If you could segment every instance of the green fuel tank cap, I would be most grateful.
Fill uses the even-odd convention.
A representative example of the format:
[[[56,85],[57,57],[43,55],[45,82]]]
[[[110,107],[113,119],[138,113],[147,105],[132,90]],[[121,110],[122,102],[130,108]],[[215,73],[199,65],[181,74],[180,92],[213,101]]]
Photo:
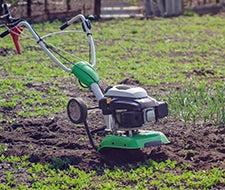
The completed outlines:
[[[79,81],[88,87],[89,87],[94,83],[98,83],[99,81],[99,77],[97,73],[92,66],[88,63],[84,61],[79,61],[81,62],[77,62],[74,66],[71,67],[72,72],[79,80]]]

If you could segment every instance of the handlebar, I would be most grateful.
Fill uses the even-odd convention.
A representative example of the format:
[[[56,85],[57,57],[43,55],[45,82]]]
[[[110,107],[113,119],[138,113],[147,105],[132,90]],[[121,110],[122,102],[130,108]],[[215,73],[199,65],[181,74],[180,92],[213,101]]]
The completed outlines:
[[[63,30],[69,26],[67,22],[63,24],[60,28],[60,30]]]
[[[90,33],[91,26],[90,21],[92,17],[88,19],[85,18],[82,14],[78,14],[78,15],[72,18],[63,24],[60,28],[62,30],[63,30],[69,26],[73,23],[75,23],[81,21],[82,23],[83,30],[87,35],[88,37],[91,50],[91,53],[92,67],[95,67],[96,63],[96,58],[94,42],[92,36],[91,31]]]
[[[10,34],[9,30],[8,30],[4,31],[4,32],[0,34],[0,37],[3,38],[9,34]]]
[[[90,21],[94,20],[95,19],[94,16],[91,15],[86,18],[82,15],[80,14],[76,16],[71,19],[63,24],[60,28],[60,30],[63,30],[73,23],[77,23],[81,21],[82,21],[82,24],[84,32],[85,32],[85,29],[83,25],[84,21],[89,29],[90,31],[91,27]]]
[[[23,19],[17,19],[12,17],[7,5],[8,4],[4,4],[4,11],[6,15],[7,22],[6,26],[7,25],[9,29],[0,34],[0,37],[3,38],[9,34],[10,34],[12,38],[18,54],[21,54],[22,53],[21,50],[18,38],[21,32],[22,32],[22,28],[21,28],[17,26],[22,20]]]
[[[44,42],[42,38],[41,38],[27,21],[22,19],[18,19],[12,18],[12,17],[8,8],[6,4],[4,4],[5,13],[7,14],[7,19],[8,23],[7,26],[9,26],[9,30],[6,31],[0,34],[1,39],[9,34],[11,34],[14,40],[18,40],[18,36],[20,33],[13,37],[14,31],[18,29],[19,26],[19,30],[23,27],[27,28],[32,35],[35,40],[53,61],[66,71],[68,72],[72,72],[70,68],[67,67],[59,60],[52,54]],[[83,15],[80,14],[72,18],[61,26],[60,29],[63,30],[73,23],[77,21],[81,21],[84,32],[87,34],[91,50],[91,64],[93,68],[96,64],[96,59],[94,42],[90,30],[91,28],[90,21],[83,16]],[[16,42],[14,41],[16,48],[20,47],[18,43],[18,41]]]
[[[4,6],[4,11],[6,15],[7,23],[12,23],[12,19],[13,19],[6,3],[5,5],[4,3],[3,8]],[[5,31],[0,34],[1,39],[2,38],[3,38],[9,34],[10,34],[10,31],[8,30]]]

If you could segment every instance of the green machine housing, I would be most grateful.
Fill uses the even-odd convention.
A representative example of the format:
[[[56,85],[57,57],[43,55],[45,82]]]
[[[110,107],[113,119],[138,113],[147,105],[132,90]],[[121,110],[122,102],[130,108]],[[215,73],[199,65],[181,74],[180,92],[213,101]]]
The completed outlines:
[[[73,74],[77,77],[80,82],[88,87],[89,87],[94,83],[98,83],[99,81],[99,77],[97,73],[94,69],[89,63],[83,61],[76,63],[71,69]]]
[[[124,85],[118,85],[108,89],[106,93],[100,98],[99,103],[99,107],[103,114],[105,119],[111,122],[110,124],[111,128],[106,136],[102,140],[100,144],[97,148],[98,152],[106,148],[136,149],[145,148],[145,147],[162,145],[164,144],[168,144],[169,142],[165,135],[161,132],[144,130],[143,129],[147,124],[151,124],[155,122],[159,119],[167,116],[168,112],[168,108],[167,103],[163,102],[159,102],[152,98],[148,96],[147,92],[143,88]],[[86,62],[81,61],[76,64],[71,68],[72,72],[78,79],[81,83],[89,87],[94,83],[98,84],[99,80],[98,75],[91,65]],[[86,129],[90,140],[93,145],[93,141],[91,133],[87,126]]]

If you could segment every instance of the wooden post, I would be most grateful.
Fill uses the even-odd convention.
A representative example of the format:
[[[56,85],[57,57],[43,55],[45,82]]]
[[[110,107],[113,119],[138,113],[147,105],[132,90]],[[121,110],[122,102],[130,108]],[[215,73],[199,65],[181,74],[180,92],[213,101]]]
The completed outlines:
[[[182,14],[183,10],[183,4],[182,6],[183,1],[181,0],[175,0],[175,14],[177,15]]]
[[[71,5],[70,4],[71,0],[66,0],[67,6],[67,11],[71,10]]]
[[[3,0],[0,0],[0,15],[3,15],[3,9],[2,4],[3,6]]]
[[[151,2],[150,1],[152,0],[144,0],[145,8],[145,13],[147,17],[153,14],[152,5],[151,7]]]
[[[177,0],[170,0],[171,2],[171,12],[172,10],[171,14],[172,16],[176,14],[175,5],[175,1]]]
[[[166,0],[166,7],[165,5],[166,9],[166,16],[170,16],[177,15],[181,14],[183,11],[182,6],[183,8],[182,4],[182,0]]]
[[[49,15],[48,4],[48,0],[44,0],[44,10],[48,20],[49,20]]]
[[[31,8],[31,4],[32,4],[31,0],[27,0],[27,16],[30,17],[31,17],[31,12],[32,12]]]
[[[100,18],[101,10],[101,0],[95,0],[94,7],[94,13],[96,18]]]
[[[170,16],[173,14],[172,6],[172,4],[171,0],[167,0],[166,3],[166,12],[167,14],[165,15]]]
[[[83,15],[86,15],[86,8],[84,3],[82,9],[83,9],[82,12]]]
[[[160,12],[160,16],[164,17],[165,5],[165,0],[158,0],[157,3],[158,3],[158,7]]]

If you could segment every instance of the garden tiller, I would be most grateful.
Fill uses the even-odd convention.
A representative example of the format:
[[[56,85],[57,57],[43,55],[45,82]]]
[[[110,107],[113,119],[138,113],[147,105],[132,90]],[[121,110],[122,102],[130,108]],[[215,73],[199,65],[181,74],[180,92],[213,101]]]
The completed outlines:
[[[6,5],[4,5],[5,15],[7,22],[6,26],[8,27],[7,31],[3,32],[0,36],[2,38],[9,34],[12,36],[18,53],[21,53],[20,46],[18,42],[18,37],[22,31],[23,27],[27,28],[35,40],[51,59],[63,69],[67,72],[73,73],[78,79],[80,83],[90,88],[97,100],[98,104],[98,109],[100,109],[104,117],[105,127],[90,131],[88,126],[87,119],[88,108],[84,102],[79,98],[69,100],[67,107],[67,111],[69,118],[73,123],[78,124],[83,123],[87,132],[88,137],[92,146],[98,151],[101,151],[106,148],[134,149],[138,149],[152,146],[168,144],[169,142],[165,135],[162,132],[145,130],[146,125],[152,124],[165,117],[168,115],[168,106],[166,102],[160,102],[149,96],[143,88],[139,87],[124,85],[119,85],[109,88],[103,93],[99,85],[99,77],[94,68],[96,64],[96,58],[94,42],[90,31],[91,27],[90,18],[86,18],[80,14],[74,17],[62,25],[59,29],[63,30],[75,22],[81,22],[83,32],[87,35],[90,47],[91,59],[91,64],[84,61],[80,61],[76,63],[70,68],[66,67],[54,54],[55,52],[59,55],[55,50],[52,54],[52,48],[44,41],[44,37],[40,37],[26,20],[12,18]],[[93,139],[95,133],[100,131],[103,130],[106,134],[98,146],[95,145]],[[70,63],[73,63],[64,57],[60,56]]]

